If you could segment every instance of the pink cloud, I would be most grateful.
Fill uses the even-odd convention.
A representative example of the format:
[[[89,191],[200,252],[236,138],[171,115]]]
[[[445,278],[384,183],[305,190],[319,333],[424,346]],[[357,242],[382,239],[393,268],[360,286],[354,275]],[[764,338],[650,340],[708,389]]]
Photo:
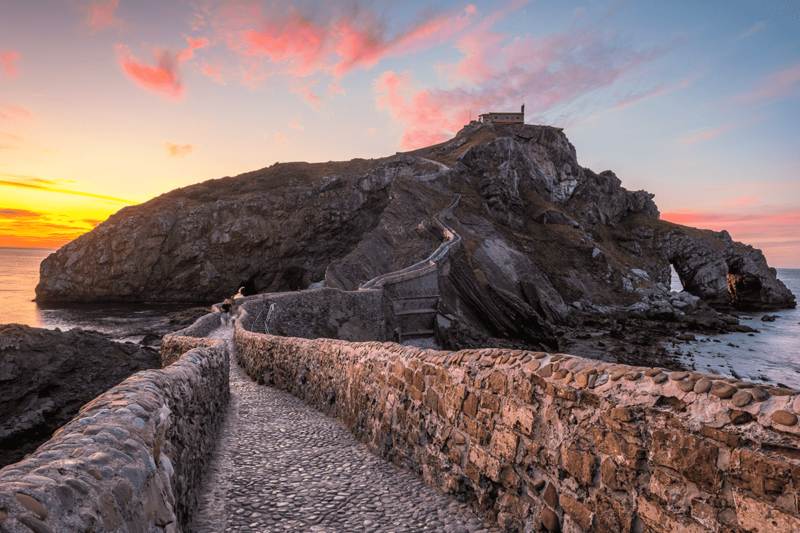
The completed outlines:
[[[215,82],[225,85],[225,83],[222,76],[221,67],[219,63],[210,64],[203,60],[203,66],[201,70],[202,74],[203,74],[211,78]]]
[[[260,82],[265,79],[266,74],[260,64],[255,62],[250,65],[249,69],[242,69],[241,72],[242,83],[252,90],[256,90],[260,86]]]
[[[187,37],[187,41],[189,42],[189,46],[183,50],[179,53],[177,58],[179,62],[182,62],[190,59],[194,57],[194,50],[206,47],[210,44],[207,38],[203,37],[199,39],[192,39],[191,37]]]
[[[457,99],[447,100],[447,91],[429,90],[414,91],[413,86],[413,78],[409,70],[399,74],[387,70],[374,84],[374,90],[378,94],[377,101],[379,109],[388,109],[391,115],[403,125],[404,131],[400,139],[400,148],[407,150],[435,144],[442,142],[450,137],[448,132],[457,131],[465,121],[457,118],[455,108],[462,107]]]
[[[148,65],[137,61],[128,47],[117,44],[116,48],[118,60],[126,75],[138,85],[146,90],[164,95],[175,100],[179,100],[185,91],[177,70],[179,61],[178,54],[173,54],[166,50],[154,49],[153,55],[158,65]]]
[[[771,100],[780,100],[796,96],[800,91],[800,61],[782,70],[769,75],[760,80],[754,89],[748,92],[737,95],[732,98],[733,103],[739,104],[746,103],[756,103]]]
[[[87,15],[85,22],[91,29],[90,35],[108,27],[122,27],[122,20],[114,16],[113,12],[119,7],[119,0],[111,0],[105,2],[97,1],[93,2],[86,7]]]
[[[0,78],[15,79],[18,77],[18,71],[15,64],[15,62],[22,56],[14,50],[10,50],[6,51],[0,51]]]
[[[168,158],[176,158],[180,159],[193,152],[194,146],[187,144],[179,144],[167,142],[164,142],[164,146],[168,153]]]
[[[132,54],[128,47],[120,44],[115,45],[118,60],[124,71],[131,79],[144,89],[164,95],[175,100],[179,100],[185,91],[178,70],[179,64],[193,58],[195,50],[209,46],[209,42],[207,38],[194,39],[186,36],[189,46],[182,50],[172,53],[165,49],[154,48],[153,53],[157,65],[148,65],[137,60]],[[221,77],[218,72],[204,62],[203,73],[218,81],[217,77]]]
[[[703,131],[691,136],[680,139],[678,142],[681,146],[686,147],[692,146],[693,144],[713,138],[728,131],[734,130],[743,129],[758,123],[764,120],[767,116],[761,116],[745,123],[739,122],[733,122],[711,129]]]
[[[526,103],[526,121],[545,122],[559,108],[568,110],[561,118],[566,122],[572,121],[570,107],[585,101],[587,96],[600,90],[617,87],[668,52],[668,48],[651,48],[635,49],[619,44],[616,34],[591,25],[581,26],[577,24],[580,12],[567,30],[539,37],[528,35],[517,38],[506,44],[504,35],[490,30],[491,23],[519,7],[519,1],[489,15],[485,21],[457,41],[457,47],[464,55],[460,61],[439,65],[440,71],[447,75],[452,88],[431,88],[415,89],[412,75],[408,71],[401,74],[386,71],[373,85],[379,107],[386,110],[405,127],[400,140],[400,148],[411,149],[445,140],[467,123],[470,108],[476,113],[509,109],[518,110],[520,104]],[[670,87],[656,87],[622,99],[614,105],[621,107],[666,92]],[[688,85],[689,80],[681,80],[676,87]]]
[[[346,94],[345,90],[341,88],[338,84],[328,84],[329,93],[325,96],[328,98],[331,98],[337,94],[345,95]]]
[[[704,141],[715,137],[736,127],[736,123],[730,123],[725,125],[701,132],[691,136],[680,139],[678,142],[682,147],[688,147],[698,142]]]
[[[385,57],[403,55],[445,42],[455,33],[466,27],[476,7],[469,5],[464,11],[428,16],[424,22],[402,30],[391,36],[387,36],[386,25],[374,11],[354,5],[347,8],[330,8],[324,17],[304,13],[295,7],[273,9],[265,16],[258,5],[237,5],[220,10],[217,23],[221,36],[228,42],[229,48],[248,58],[257,58],[295,76],[304,77],[323,73],[331,75],[337,80],[355,69],[370,69]],[[259,21],[255,26],[253,20]]]
[[[276,133],[276,140],[278,144],[283,146],[287,144],[284,134],[279,132],[280,133]]]
[[[291,92],[298,94],[312,107],[316,109],[322,107],[323,103],[322,98],[316,94],[311,91],[311,87],[318,81],[315,80],[305,86],[298,88],[292,88]]]
[[[0,120],[12,120],[20,118],[29,119],[33,119],[34,117],[33,113],[21,107],[14,105],[0,105]]]
[[[289,123],[289,127],[296,130],[300,131],[304,131],[304,127],[303,126],[299,124],[298,119],[295,118]]]

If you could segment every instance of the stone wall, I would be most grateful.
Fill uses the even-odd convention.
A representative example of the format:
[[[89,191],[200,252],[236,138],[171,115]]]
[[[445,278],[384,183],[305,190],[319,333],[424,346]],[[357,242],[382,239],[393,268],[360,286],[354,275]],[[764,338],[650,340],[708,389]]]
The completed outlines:
[[[220,316],[219,312],[212,312],[200,318],[188,327],[163,337],[161,347],[161,360],[162,368],[165,368],[176,361],[184,354],[194,348],[203,347],[208,348],[215,345],[217,341],[205,338],[211,331],[220,326]]]
[[[53,438],[24,460],[0,470],[0,529],[3,533],[122,532],[181,532],[196,502],[201,477],[210,460],[229,397],[229,355],[224,342],[219,341],[207,348],[194,348],[166,369],[139,372],[84,406],[77,417],[55,433]]]
[[[378,290],[348,291],[330,288],[321,288],[294,292],[271,293],[248,298],[242,303],[237,299],[238,308],[248,311],[253,321],[261,309],[268,308],[273,302],[276,306],[269,323],[270,332],[281,335],[310,339],[322,337],[330,337],[354,340],[385,340],[386,328],[382,305],[382,292]],[[259,324],[253,324],[263,332],[263,320],[266,316],[266,310],[260,315]]]
[[[474,501],[509,531],[622,532],[800,532],[797,497],[800,484],[800,428],[797,424],[800,400],[796,390],[760,387],[687,372],[672,372],[608,364],[566,355],[492,349],[440,352],[377,342],[353,343],[327,339],[308,340],[255,334],[237,325],[235,337],[240,363],[251,378],[292,392],[310,405],[343,422],[371,450],[447,492]]]

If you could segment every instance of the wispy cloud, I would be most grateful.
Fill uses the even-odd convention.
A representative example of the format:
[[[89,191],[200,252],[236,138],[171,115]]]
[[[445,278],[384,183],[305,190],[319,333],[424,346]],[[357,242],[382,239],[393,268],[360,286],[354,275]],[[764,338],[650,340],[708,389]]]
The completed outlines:
[[[411,72],[384,72],[374,83],[378,107],[386,110],[405,128],[400,140],[400,148],[411,149],[446,140],[468,120],[468,109],[488,111],[518,108],[520,103],[526,103],[526,120],[545,122],[558,109],[567,109],[599,91],[618,86],[681,44],[681,39],[663,47],[633,48],[621,44],[616,33],[602,29],[597,24],[579,24],[580,12],[567,30],[539,37],[528,35],[511,40],[490,28],[493,22],[512,13],[522,3],[512,3],[487,16],[479,26],[457,41],[457,48],[464,54],[459,61],[439,65],[439,69],[448,81],[448,88],[419,88]],[[621,107],[689,84],[689,79],[672,86],[658,85],[620,99],[615,105]],[[564,125],[582,120],[582,116],[561,112]]]
[[[373,68],[382,58],[408,54],[445,42],[454,34],[466,27],[476,7],[469,5],[464,9],[454,12],[439,13],[428,10],[420,14],[420,22],[390,34],[386,21],[374,9],[354,3],[342,4],[327,4],[324,10],[307,9],[296,5],[275,3],[265,10],[254,4],[233,4],[220,9],[215,21],[220,39],[228,43],[229,48],[240,54],[247,65],[242,71],[251,74],[254,64],[272,73],[283,72],[300,77],[326,74],[338,79],[354,70]],[[252,80],[251,76],[243,80],[249,84]]]
[[[220,63],[216,62],[212,64],[207,62],[203,59],[201,73],[211,78],[215,82],[223,84],[221,85],[227,85],[223,79],[222,70]]]
[[[762,116],[746,122],[735,121],[713,128],[703,130],[690,136],[682,138],[677,141],[680,145],[686,148],[700,142],[708,140],[728,131],[735,130],[744,129],[765,120],[766,116]]]
[[[9,133],[0,132],[0,150],[14,150],[27,149],[47,154],[59,155],[64,156],[57,151],[42,147],[26,141],[18,135]]]
[[[738,36],[739,39],[747,38],[763,30],[767,27],[768,21],[760,21],[750,28]]]
[[[0,105],[0,120],[12,120],[21,118],[28,119],[33,119],[34,117],[33,113],[21,107],[14,105]]]
[[[719,135],[736,127],[738,123],[730,123],[714,128],[705,130],[690,136],[678,140],[679,144],[684,147],[688,147],[699,142],[711,139]]]
[[[6,209],[0,208],[0,218],[5,219],[25,219],[40,218],[42,215],[42,213],[19,209]]]
[[[796,96],[800,93],[800,62],[796,62],[786,68],[768,75],[759,80],[753,89],[747,92],[734,96],[728,101],[734,104],[761,103],[765,102],[782,100]]]
[[[287,144],[287,142],[283,133],[278,132],[275,136],[276,140],[278,144],[283,146]]]
[[[187,41],[189,42],[189,46],[183,50],[179,53],[177,58],[179,62],[186,61],[194,57],[194,50],[207,47],[210,44],[207,38],[203,37],[199,39],[194,39],[190,37],[186,37]]]
[[[90,35],[109,27],[115,27],[122,28],[122,19],[115,16],[114,12],[119,6],[119,0],[112,0],[108,1],[95,1],[84,7],[86,14],[86,18],[84,22],[91,28]]]
[[[313,92],[312,93],[311,87],[317,83],[317,80],[315,80],[310,83],[304,86],[297,88],[292,88],[291,92],[298,94],[313,108],[318,109],[322,107],[323,103],[322,98]]]
[[[19,53],[14,50],[0,50],[0,79],[4,78],[9,79],[16,79],[19,74],[15,63],[21,57]]]
[[[297,118],[295,118],[287,125],[291,128],[295,129],[299,131],[304,131],[304,127],[300,124]]]
[[[194,150],[194,146],[189,144],[179,144],[167,142],[164,142],[164,146],[168,153],[168,158],[176,158],[180,159],[190,154]]]
[[[0,186],[8,187],[40,190],[46,192],[61,194],[75,195],[104,200],[118,203],[131,204],[136,203],[131,201],[114,197],[67,189],[63,189],[63,185],[70,182],[63,180],[50,180],[32,177],[19,177],[12,175],[4,174],[0,174]]]

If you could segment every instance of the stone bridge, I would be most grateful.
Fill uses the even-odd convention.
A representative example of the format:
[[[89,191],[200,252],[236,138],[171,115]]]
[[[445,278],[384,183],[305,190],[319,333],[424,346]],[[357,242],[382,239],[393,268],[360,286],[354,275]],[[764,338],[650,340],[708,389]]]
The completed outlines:
[[[798,493],[800,486],[800,395],[798,391],[694,373],[618,365],[561,354],[501,349],[439,351],[392,343],[434,334],[438,264],[460,240],[443,226],[448,239],[431,257],[405,270],[376,278],[355,292],[324,288],[243,298],[235,328],[220,328],[219,312],[212,312],[185,329],[163,338],[162,369],[139,372],[84,406],[78,415],[24,461],[0,469],[0,533],[296,531],[464,532],[499,531],[754,533],[800,532]],[[267,335],[261,322],[271,304],[276,304]]]
[[[800,395],[795,391],[692,373],[615,365],[559,354],[493,349],[442,352],[378,341],[363,342],[260,334],[250,331],[255,313],[272,295],[245,300],[234,331],[220,332],[217,312],[163,340],[163,369],[138,373],[81,408],[80,414],[25,460],[0,470],[0,532],[128,531],[477,531],[482,529],[582,532],[800,532],[797,496],[800,485]],[[292,295],[305,301],[355,297],[320,289]],[[362,329],[374,327],[364,316]]]

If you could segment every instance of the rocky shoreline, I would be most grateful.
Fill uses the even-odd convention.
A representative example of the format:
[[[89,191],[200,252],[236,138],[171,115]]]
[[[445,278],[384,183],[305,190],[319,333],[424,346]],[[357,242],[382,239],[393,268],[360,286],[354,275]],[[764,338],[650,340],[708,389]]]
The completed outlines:
[[[144,337],[141,343],[119,342],[112,336],[93,331],[76,328],[66,331],[37,328],[16,324],[0,324],[0,467],[19,461],[51,436],[53,432],[76,416],[80,407],[133,374],[142,370],[161,368],[160,346],[163,335],[185,328],[210,311],[208,307],[196,307],[171,314],[166,326],[160,329],[136,332]]]

